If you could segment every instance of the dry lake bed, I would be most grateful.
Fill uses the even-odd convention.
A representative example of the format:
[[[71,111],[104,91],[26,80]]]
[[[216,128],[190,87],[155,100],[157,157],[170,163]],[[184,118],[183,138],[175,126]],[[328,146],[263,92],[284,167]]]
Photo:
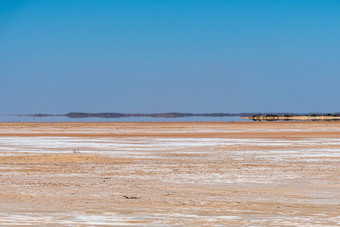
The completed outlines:
[[[340,225],[340,122],[239,122],[211,123],[207,122],[137,123],[109,123],[0,123],[0,225],[73,226],[106,226],[110,225],[163,226],[181,225],[190,226],[204,225],[211,226],[237,226],[241,225],[258,226],[333,226]]]

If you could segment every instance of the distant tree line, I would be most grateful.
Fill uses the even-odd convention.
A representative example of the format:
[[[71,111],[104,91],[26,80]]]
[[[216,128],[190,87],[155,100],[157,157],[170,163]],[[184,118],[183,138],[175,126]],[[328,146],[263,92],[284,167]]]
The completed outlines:
[[[45,114],[41,113],[33,114],[20,114],[15,116],[45,117],[62,116],[73,118],[115,118],[138,117],[143,117],[166,118],[172,118],[195,117],[230,117],[234,116],[245,117],[258,117],[260,116],[269,117],[286,116],[284,117],[295,116],[340,116],[340,112],[336,113],[306,113],[302,114],[282,112],[278,113],[182,113],[178,112],[160,113],[149,113],[151,114],[145,113],[116,113],[112,112],[102,113],[97,113],[75,112],[71,112],[66,114]]]

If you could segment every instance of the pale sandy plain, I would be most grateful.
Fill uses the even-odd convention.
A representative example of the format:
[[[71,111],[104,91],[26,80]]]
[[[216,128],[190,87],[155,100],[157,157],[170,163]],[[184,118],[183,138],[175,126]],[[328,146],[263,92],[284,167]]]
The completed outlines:
[[[83,226],[127,225],[164,226],[177,225],[194,226],[201,225],[212,226],[239,225],[262,226],[333,226],[340,225],[340,122],[240,122],[218,123],[177,123],[172,123],[0,123],[0,225]]]

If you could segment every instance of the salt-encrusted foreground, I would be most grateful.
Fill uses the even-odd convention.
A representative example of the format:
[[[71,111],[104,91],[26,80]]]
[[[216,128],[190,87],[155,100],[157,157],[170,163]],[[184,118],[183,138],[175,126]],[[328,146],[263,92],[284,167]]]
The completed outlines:
[[[36,224],[85,225],[152,225],[156,226],[182,224],[195,226],[200,224],[219,225],[340,225],[340,122],[250,122],[248,123],[44,123],[0,124],[0,225]]]

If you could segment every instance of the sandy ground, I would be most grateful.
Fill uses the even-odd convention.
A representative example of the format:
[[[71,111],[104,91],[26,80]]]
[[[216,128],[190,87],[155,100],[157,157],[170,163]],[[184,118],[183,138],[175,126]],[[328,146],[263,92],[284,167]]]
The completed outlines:
[[[84,226],[127,225],[163,226],[176,225],[195,226],[199,225],[218,226],[230,225],[273,226],[311,226],[333,226],[340,225],[340,122],[241,122],[219,123],[175,123],[0,123],[0,225]]]

